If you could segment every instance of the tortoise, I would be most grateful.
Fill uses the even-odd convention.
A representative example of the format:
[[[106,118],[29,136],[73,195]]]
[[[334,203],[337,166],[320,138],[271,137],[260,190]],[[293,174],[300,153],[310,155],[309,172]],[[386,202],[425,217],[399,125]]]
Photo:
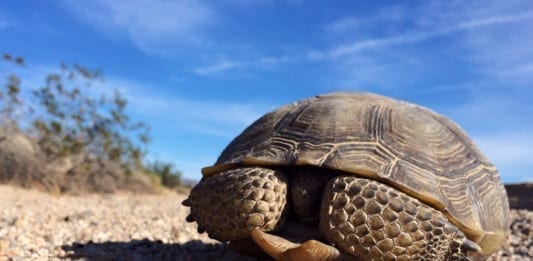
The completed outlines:
[[[473,257],[487,255],[499,249],[508,232],[509,222],[509,205],[506,193],[497,170],[481,152],[463,130],[452,121],[424,107],[374,94],[345,92],[320,95],[284,106],[264,115],[248,127],[225,148],[214,165],[202,169],[203,176],[183,204],[190,207],[189,222],[197,221],[199,233],[206,231],[210,237],[225,242],[238,251],[248,254],[265,253],[277,260],[469,260]]]

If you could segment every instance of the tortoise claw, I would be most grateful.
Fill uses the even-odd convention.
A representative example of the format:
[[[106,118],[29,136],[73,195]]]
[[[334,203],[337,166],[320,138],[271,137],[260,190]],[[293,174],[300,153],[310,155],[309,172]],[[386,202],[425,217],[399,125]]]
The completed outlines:
[[[462,250],[466,253],[467,251],[478,252],[478,253],[481,252],[481,248],[474,242],[470,240],[467,239],[463,241],[461,245],[461,250]]]
[[[186,217],[186,221],[189,222],[194,222],[195,220],[193,215],[191,214],[190,214]]]
[[[190,207],[191,206],[190,202],[190,198],[187,198],[180,203],[184,206]]]

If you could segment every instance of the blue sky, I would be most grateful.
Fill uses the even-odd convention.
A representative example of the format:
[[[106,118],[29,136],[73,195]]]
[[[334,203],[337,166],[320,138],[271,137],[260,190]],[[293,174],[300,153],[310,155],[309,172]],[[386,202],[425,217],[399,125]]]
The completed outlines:
[[[200,179],[200,167],[212,164],[226,144],[256,118],[280,105],[318,94],[335,91],[364,91],[376,93],[423,105],[452,119],[461,125],[499,169],[505,182],[533,181],[533,1],[363,1],[245,0],[209,1],[193,0],[170,1],[162,0],[95,0],[87,1],[65,0],[8,0],[0,2],[0,51],[27,58],[27,65],[23,73],[26,87],[43,82],[43,75],[58,68],[60,61],[103,69],[106,80],[96,91],[107,92],[118,87],[130,100],[129,111],[132,116],[151,125],[153,142],[149,145],[150,157],[173,161],[187,178]]]

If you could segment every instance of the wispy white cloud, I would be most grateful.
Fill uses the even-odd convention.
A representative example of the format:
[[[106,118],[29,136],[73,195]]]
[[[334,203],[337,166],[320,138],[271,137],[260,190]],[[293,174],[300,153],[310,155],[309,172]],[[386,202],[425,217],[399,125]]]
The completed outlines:
[[[324,30],[327,32],[332,33],[341,33],[345,32],[349,30],[353,30],[356,28],[360,27],[360,25],[364,23],[363,22],[360,18],[354,17],[345,17],[328,24],[324,26]]]
[[[208,75],[232,69],[234,69],[243,65],[241,62],[230,61],[228,60],[224,60],[224,61],[211,65],[203,67],[199,67],[193,70],[194,73],[201,75]]]
[[[470,55],[467,57],[479,74],[483,77],[493,79],[502,85],[521,87],[525,89],[529,89],[533,83],[533,48],[533,31],[528,28],[533,28],[533,20],[529,19],[522,22],[513,27],[493,27],[473,33],[467,34],[465,38],[465,48],[468,48]]]
[[[283,55],[281,56],[265,56],[261,57],[248,61],[223,60],[220,62],[213,64],[196,68],[192,71],[196,74],[204,76],[211,76],[219,74],[225,71],[233,70],[241,68],[247,69],[254,68],[266,67],[270,67],[278,65],[295,61],[295,57],[291,57],[287,55]]]
[[[224,1],[225,4],[229,4],[242,8],[254,8],[267,6],[282,2],[283,4],[294,5],[298,5],[304,2],[304,0],[285,0],[281,1],[277,0],[228,0]]]
[[[383,32],[387,32],[397,27],[407,18],[408,14],[405,7],[400,5],[393,6],[389,6],[381,8],[374,15],[362,17],[360,16],[349,16],[340,18],[323,26],[324,32],[331,34],[337,34],[337,36],[356,34],[359,38],[372,30]]]
[[[516,22],[533,19],[533,12],[525,12],[509,15],[498,15],[462,21],[452,25],[425,30],[403,33],[386,37],[369,39],[343,45],[337,46],[329,50],[324,51],[320,50],[313,50],[308,53],[309,58],[313,60],[322,59],[333,59],[370,49],[387,47],[396,45],[420,42],[428,39],[471,29],[506,23]]]
[[[177,1],[157,0],[134,0],[130,1],[110,0],[100,0],[88,1],[68,0],[66,6],[76,17],[104,32],[110,34],[121,33],[125,34],[138,46],[143,50],[152,53],[159,53],[179,49],[182,44],[202,44],[203,29],[215,22],[216,16],[214,12],[200,1],[186,0]]]
[[[470,14],[465,14],[464,10],[450,9],[449,13],[457,12],[463,15],[454,14],[453,19],[448,14],[439,14],[438,21],[427,21],[426,17],[432,16],[433,12],[428,14],[434,7],[426,7],[414,12],[402,6],[394,6],[381,9],[374,15],[366,17],[345,17],[324,26],[325,32],[340,35],[358,35],[358,40],[343,44],[333,44],[331,48],[305,50],[301,49],[299,53],[284,54],[277,56],[268,56],[252,59],[238,61],[234,59],[228,60],[197,68],[194,73],[204,75],[214,74],[239,68],[251,69],[265,64],[276,65],[287,63],[305,63],[311,61],[336,60],[341,59],[345,60],[350,56],[357,55],[370,51],[386,52],[388,48],[405,45],[411,45],[452,34],[473,32],[477,33],[482,30],[503,25],[509,25],[526,22],[533,22],[533,11],[523,10],[515,10],[506,13],[496,12],[484,12],[474,17]],[[376,37],[367,37],[367,28],[379,27],[379,30],[372,30],[388,32],[384,36]],[[517,68],[517,73],[525,70],[529,73],[529,67]],[[402,28],[397,24],[408,24],[412,27]],[[379,67],[389,67],[380,63]],[[513,74],[513,70],[507,74]]]
[[[262,65],[276,65],[290,62],[294,60],[294,59],[287,55],[283,55],[281,56],[267,56],[261,57],[254,61],[253,64]]]
[[[521,86],[525,86],[530,87],[531,83],[533,83],[533,62],[525,62],[524,64],[520,64],[513,66],[508,67],[510,68],[499,68],[497,75],[503,79],[501,80],[509,80]]]
[[[328,85],[352,88],[369,88],[402,94],[408,86],[420,86],[418,92],[435,92],[440,89],[465,90],[464,86],[480,89],[486,86],[492,88],[500,87],[504,93],[506,88],[529,88],[533,82],[531,61],[533,57],[533,32],[529,28],[533,27],[533,7],[529,1],[473,1],[466,3],[462,1],[434,1],[412,8],[396,7],[394,12],[399,25],[390,29],[388,20],[381,10],[367,16],[343,18],[337,21],[347,21],[353,25],[340,29],[339,34],[325,36],[347,44],[333,44],[328,48],[311,50],[307,54],[309,59],[328,64]],[[356,35],[358,40],[345,41],[346,35]],[[457,66],[457,72],[463,75],[454,75],[452,65]],[[429,78],[433,78],[433,82],[420,82]],[[469,83],[457,82],[462,78]],[[365,31],[369,27],[376,30]],[[463,77],[477,77],[467,79]]]
[[[272,4],[275,1],[271,0],[227,0],[226,3],[229,4],[243,8],[251,8],[259,6],[263,6]]]

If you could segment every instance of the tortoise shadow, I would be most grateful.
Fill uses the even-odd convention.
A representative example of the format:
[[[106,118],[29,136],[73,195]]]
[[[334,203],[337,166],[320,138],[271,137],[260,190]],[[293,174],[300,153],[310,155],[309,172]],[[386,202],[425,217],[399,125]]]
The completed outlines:
[[[159,240],[153,240],[143,239],[141,240],[133,240],[126,242],[114,242],[110,241],[98,243],[90,241],[86,243],[76,243],[60,246],[67,253],[60,258],[67,259],[100,260],[195,260],[258,260],[253,258],[237,254],[229,249],[225,244],[213,244],[205,243],[199,240],[192,240],[182,244],[174,243],[164,243]]]

